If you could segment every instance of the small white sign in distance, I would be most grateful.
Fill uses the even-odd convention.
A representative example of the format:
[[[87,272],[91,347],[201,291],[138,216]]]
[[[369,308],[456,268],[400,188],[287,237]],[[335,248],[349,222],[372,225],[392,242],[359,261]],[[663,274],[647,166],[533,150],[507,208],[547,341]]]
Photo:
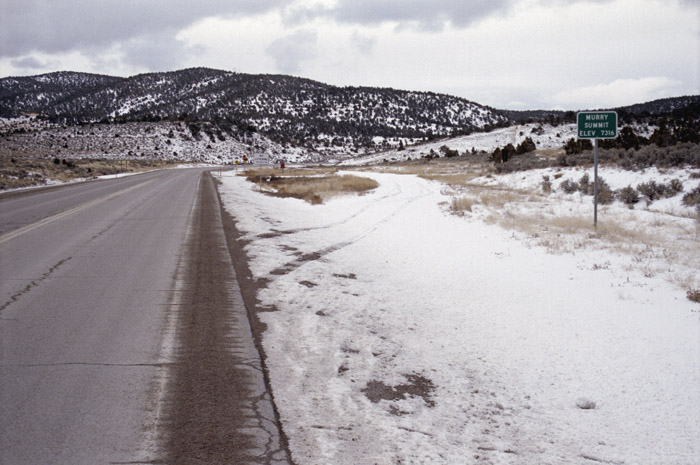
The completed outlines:
[[[254,164],[265,165],[269,164],[270,160],[270,158],[268,154],[256,154],[254,157]]]

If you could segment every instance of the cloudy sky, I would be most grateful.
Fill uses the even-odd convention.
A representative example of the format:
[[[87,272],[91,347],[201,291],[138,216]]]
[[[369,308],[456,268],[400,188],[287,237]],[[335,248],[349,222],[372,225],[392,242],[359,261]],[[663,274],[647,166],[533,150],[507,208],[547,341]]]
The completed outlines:
[[[498,108],[519,109],[592,109],[638,103],[665,97],[700,94],[700,0],[196,0],[0,0],[0,77],[40,74],[60,70],[80,71],[121,76],[202,66],[245,73],[280,73],[305,77],[335,85],[374,86],[446,93]]]

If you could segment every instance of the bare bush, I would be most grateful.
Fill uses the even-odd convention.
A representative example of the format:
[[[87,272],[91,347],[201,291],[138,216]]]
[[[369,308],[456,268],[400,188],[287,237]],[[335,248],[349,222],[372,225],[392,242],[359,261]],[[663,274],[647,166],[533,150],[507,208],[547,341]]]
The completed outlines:
[[[669,192],[673,192],[673,196],[683,191],[684,187],[683,186],[683,182],[676,178],[675,178],[670,181],[669,186]]]
[[[578,185],[579,191],[585,195],[589,195],[593,194],[593,186],[590,180],[588,173],[584,173],[579,180]]]
[[[653,180],[651,180],[646,183],[638,184],[637,189],[642,195],[646,197],[648,202],[652,202],[661,198],[667,197],[670,190],[669,187],[661,183],[657,183]]]
[[[543,179],[541,183],[542,188],[543,192],[548,194],[552,192],[552,183],[549,176],[547,175],[543,175],[542,177]]]
[[[618,193],[618,198],[628,205],[632,205],[638,203],[640,198],[639,199],[639,194],[637,190],[630,185],[621,189]]]
[[[579,187],[578,183],[566,179],[560,183],[560,187],[564,192],[568,194],[572,194],[578,191]]]
[[[700,185],[684,195],[682,200],[684,205],[689,206],[700,206]]]
[[[599,177],[598,182],[598,202],[602,204],[609,204],[613,202],[614,198],[614,192],[605,180],[601,177]]]

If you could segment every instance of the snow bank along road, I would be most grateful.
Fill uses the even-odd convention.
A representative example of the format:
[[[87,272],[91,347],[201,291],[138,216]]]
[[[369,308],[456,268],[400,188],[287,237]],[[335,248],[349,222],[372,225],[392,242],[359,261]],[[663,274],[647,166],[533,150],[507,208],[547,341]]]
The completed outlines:
[[[622,464],[695,465],[700,463],[700,317],[698,305],[686,299],[685,292],[659,274],[648,276],[612,250],[580,247],[575,254],[551,254],[543,247],[530,246],[517,232],[486,224],[474,215],[457,217],[446,212],[450,197],[443,194],[444,185],[405,175],[359,173],[376,179],[381,186],[367,195],[336,198],[322,205],[266,196],[241,177],[225,176],[220,190],[222,202],[234,217],[245,240],[252,278],[263,284],[257,295],[259,305],[270,310],[259,315],[266,328],[263,341],[270,381],[294,462],[300,464],[458,464],[569,465]]]
[[[126,178],[73,185],[62,188],[16,193],[0,197],[0,444],[0,464],[199,463],[287,463],[255,346],[223,233],[219,206],[211,177],[201,169],[160,171]]]

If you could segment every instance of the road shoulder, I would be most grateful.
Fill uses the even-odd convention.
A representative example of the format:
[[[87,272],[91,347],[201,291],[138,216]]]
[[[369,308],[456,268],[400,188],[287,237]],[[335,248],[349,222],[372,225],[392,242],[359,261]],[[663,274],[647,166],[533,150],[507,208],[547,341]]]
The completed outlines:
[[[260,325],[249,323],[250,307],[244,297],[250,294],[248,280],[236,277],[238,268],[232,260],[240,261],[236,241],[229,241],[224,224],[233,222],[230,218],[224,219],[213,177],[205,173],[201,178],[191,231],[187,242],[186,267],[179,310],[174,366],[166,396],[164,421],[165,431],[165,461],[171,464],[216,463],[291,464],[285,438],[281,433],[258,349]]]

